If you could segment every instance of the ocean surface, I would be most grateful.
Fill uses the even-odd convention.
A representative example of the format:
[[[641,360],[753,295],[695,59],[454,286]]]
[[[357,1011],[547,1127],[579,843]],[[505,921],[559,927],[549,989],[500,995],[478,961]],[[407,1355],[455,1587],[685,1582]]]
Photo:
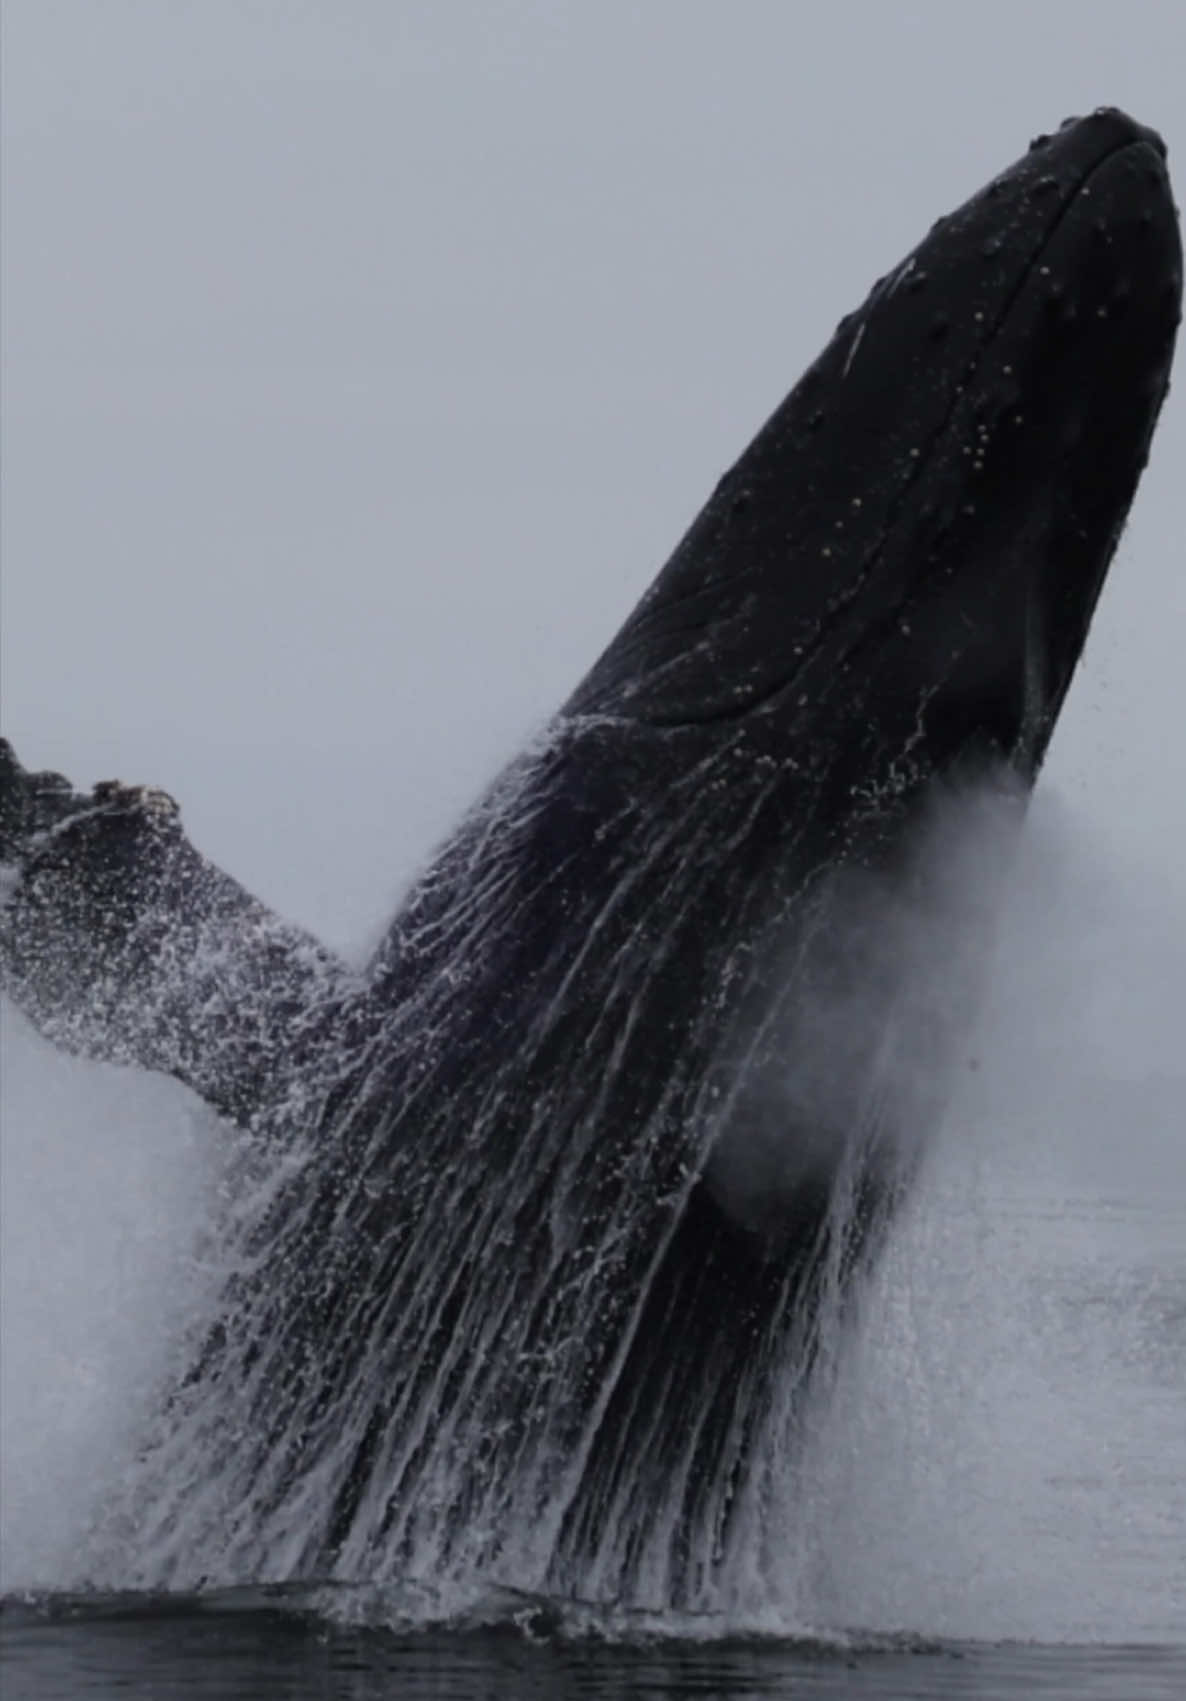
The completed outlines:
[[[1071,846],[1074,834],[1038,813],[1003,929],[984,1019],[968,1049],[950,1115],[915,1194],[873,1276],[776,1512],[783,1539],[706,1614],[680,1617],[654,1604],[549,1600],[498,1576],[442,1592],[423,1576],[381,1589],[309,1581],[173,1595],[128,1592],[115,1557],[96,1573],[87,1538],[106,1495],[135,1468],[136,1428],[177,1331],[210,1282],[202,1200],[219,1185],[220,1136],[198,1105],[167,1083],[56,1057],[7,1009],[3,1021],[3,1353],[0,1357],[0,1695],[7,1701],[116,1697],[588,1697],[1174,1697],[1186,1697],[1186,1060],[1182,1052],[1186,932],[1155,886]]]
[[[109,1696],[206,1701],[325,1698],[370,1701],[391,1697],[444,1701],[640,1697],[856,1698],[1061,1698],[1066,1701],[1181,1701],[1186,1679],[1186,1650],[1174,1647],[945,1643],[907,1637],[828,1639],[733,1636],[711,1640],[562,1634],[555,1612],[528,1607],[499,1627],[438,1630],[359,1629],[259,1605],[127,1609],[115,1604],[75,1618],[16,1608],[6,1612],[3,1678],[5,1701],[51,1701]]]

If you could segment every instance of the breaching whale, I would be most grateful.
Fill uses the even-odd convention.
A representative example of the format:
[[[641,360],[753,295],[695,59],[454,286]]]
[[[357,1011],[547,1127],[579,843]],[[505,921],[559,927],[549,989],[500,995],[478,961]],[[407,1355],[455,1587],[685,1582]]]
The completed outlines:
[[[142,1582],[491,1569],[522,1583],[697,1601],[753,1528],[753,1469],[763,1435],[812,1366],[819,1306],[871,1255],[936,1111],[951,1023],[911,982],[916,927],[963,928],[931,832],[944,797],[964,787],[1013,800],[1034,782],[1081,649],[1166,393],[1181,296],[1181,251],[1161,141],[1121,113],[1105,109],[1042,138],[879,281],[722,481],[626,624],[550,724],[480,800],[415,883],[370,966],[357,972],[258,903],[192,846],[164,793],[109,782],[85,796],[2,755],[0,854],[10,867],[0,937],[5,988],[50,1040],[76,1053],[170,1072],[246,1133],[221,1306],[150,1434],[123,1530]]]

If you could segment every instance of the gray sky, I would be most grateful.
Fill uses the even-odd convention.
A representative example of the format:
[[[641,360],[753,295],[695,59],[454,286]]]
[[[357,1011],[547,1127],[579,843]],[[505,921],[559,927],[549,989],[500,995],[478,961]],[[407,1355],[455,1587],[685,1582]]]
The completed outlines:
[[[1008,4],[512,3],[387,0],[4,0],[4,487],[2,676],[4,724],[24,758],[88,782],[112,773],[175,790],[196,840],[267,899],[337,942],[357,942],[383,916],[408,868],[609,638],[720,474],[867,286],[944,212],[1065,115],[1110,101],[1161,128],[1186,182],[1186,7],[1177,0]],[[1084,824],[1124,860],[1186,897],[1184,415],[1180,379],[1046,773]]]

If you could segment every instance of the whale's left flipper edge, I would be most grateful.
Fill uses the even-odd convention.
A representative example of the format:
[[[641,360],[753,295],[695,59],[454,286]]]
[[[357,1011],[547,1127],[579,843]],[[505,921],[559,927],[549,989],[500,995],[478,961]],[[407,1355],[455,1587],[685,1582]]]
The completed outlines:
[[[197,850],[185,834],[176,802],[159,789],[103,782],[90,795],[75,793],[60,776],[26,773],[5,743],[0,755],[0,859],[8,870],[0,913],[0,986],[50,1042],[78,1056],[158,1070],[185,1082],[221,1115],[244,1127],[257,1128],[276,1110],[291,1112],[294,1094],[324,1094],[369,1032],[369,1000],[363,979],[304,931],[279,917]]]

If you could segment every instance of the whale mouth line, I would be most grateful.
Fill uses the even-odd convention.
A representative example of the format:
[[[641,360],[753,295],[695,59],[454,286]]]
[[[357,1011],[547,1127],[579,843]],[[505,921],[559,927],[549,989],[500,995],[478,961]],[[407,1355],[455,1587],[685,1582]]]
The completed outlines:
[[[887,512],[881,532],[852,580],[832,597],[813,631],[804,635],[798,647],[803,651],[786,673],[776,676],[763,690],[745,690],[743,700],[731,705],[724,701],[707,702],[702,713],[681,712],[670,716],[651,708],[639,715],[623,712],[611,718],[664,731],[736,727],[752,716],[763,717],[780,711],[788,694],[801,684],[812,665],[816,648],[841,626],[852,603],[879,572],[909,499],[931,472],[954,427],[961,404],[1000,342],[1015,307],[1039,276],[1041,266],[1069,218],[1078,212],[1099,177],[1126,155],[1143,153],[1168,187],[1165,144],[1151,132],[1147,135],[1125,136],[1082,170],[1004,297],[981,342],[952,388],[945,414],[912,460],[912,471]],[[902,621],[930,580],[924,571],[878,616],[874,616],[833,659],[833,671],[840,671],[851,650]],[[881,281],[862,310],[848,362],[868,330],[869,314],[885,296],[892,295],[915,254]],[[711,617],[701,622],[705,646],[712,647],[714,622]]]

